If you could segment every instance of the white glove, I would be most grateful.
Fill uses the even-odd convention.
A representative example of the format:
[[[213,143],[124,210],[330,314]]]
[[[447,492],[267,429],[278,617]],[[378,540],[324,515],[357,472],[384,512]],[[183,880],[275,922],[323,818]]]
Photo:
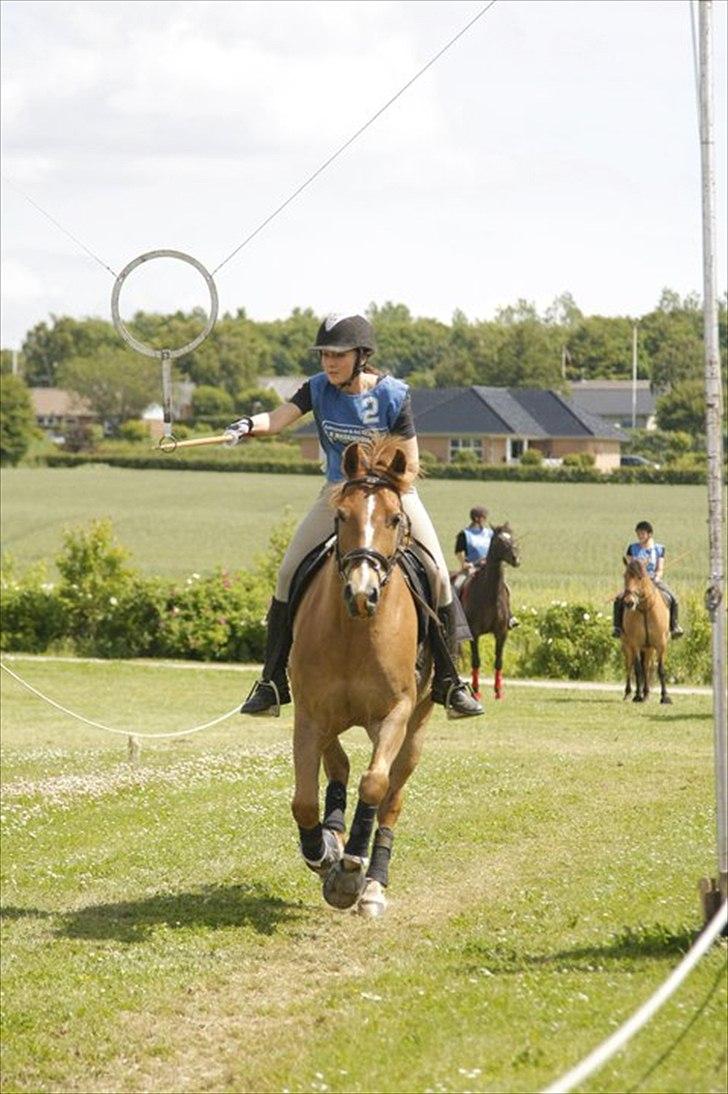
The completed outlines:
[[[240,441],[252,433],[253,428],[253,424],[252,420],[249,416],[245,416],[229,425],[225,430],[225,434],[229,437],[228,446],[234,446]]]

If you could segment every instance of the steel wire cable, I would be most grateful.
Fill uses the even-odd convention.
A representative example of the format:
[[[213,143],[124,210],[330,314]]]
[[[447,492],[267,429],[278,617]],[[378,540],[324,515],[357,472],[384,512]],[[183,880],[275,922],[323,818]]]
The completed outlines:
[[[87,718],[73,711],[54,700],[29,683],[7,666],[4,662],[0,662],[0,667],[25,688],[30,692],[53,707],[74,719],[87,725],[113,734],[128,737],[151,739],[175,738],[189,735],[212,727],[229,718],[240,711],[240,704],[236,704],[234,708],[226,713],[208,722],[185,730],[154,734],[139,732],[135,730],[110,727],[102,723]]]
[[[276,217],[290,204],[348,148],[433,65],[480,19],[493,7],[497,0],[489,0],[489,2],[413,76],[349,138],[330,156],[283,202],[270,214],[221,262],[212,271],[212,277],[249,243]]]

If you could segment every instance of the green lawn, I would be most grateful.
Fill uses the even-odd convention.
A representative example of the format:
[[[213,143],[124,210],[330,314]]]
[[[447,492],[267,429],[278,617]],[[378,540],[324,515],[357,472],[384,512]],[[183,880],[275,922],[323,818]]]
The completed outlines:
[[[271,531],[284,517],[287,507],[296,519],[304,515],[322,484],[319,478],[304,476],[138,471],[94,465],[75,469],[3,469],[2,546],[21,566],[52,558],[60,547],[62,527],[80,524],[101,516],[111,517],[119,540],[132,551],[135,564],[144,573],[178,577],[194,572],[208,572],[218,565],[231,569],[249,565],[256,553],[265,549]],[[516,603],[540,604],[557,597],[610,601],[621,579],[621,555],[638,519],[651,519],[658,539],[668,545],[668,578],[680,593],[703,593],[707,571],[707,497],[705,487],[678,486],[506,483],[476,483],[432,479],[421,484],[421,492],[433,518],[448,559],[455,566],[452,553],[455,537],[473,504],[488,505],[493,523],[510,520],[522,544],[523,568],[509,575]]]
[[[290,714],[276,722],[233,720],[192,738],[144,744],[140,767],[127,765],[124,741],[71,722],[24,691],[3,672],[4,752],[3,955],[3,1091],[532,1091],[541,1089],[613,1031],[670,974],[700,923],[696,881],[716,868],[710,699],[679,695],[672,707],[622,705],[618,693],[510,689],[505,703],[488,703],[485,723],[449,723],[438,713],[399,824],[387,916],[374,924],[324,906],[317,881],[299,862],[291,813]],[[31,683],[92,718],[135,731],[162,732],[196,724],[229,709],[250,685],[250,673],[228,667],[60,663],[24,660],[14,665]],[[725,1091],[725,954],[716,946],[651,1024],[581,1090],[594,1091]],[[350,733],[354,786],[368,754],[362,733]]]

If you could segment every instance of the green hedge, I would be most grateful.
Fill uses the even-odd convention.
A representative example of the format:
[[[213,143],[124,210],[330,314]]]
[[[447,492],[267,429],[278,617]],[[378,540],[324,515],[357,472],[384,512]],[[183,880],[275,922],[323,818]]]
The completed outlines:
[[[2,619],[0,647],[3,651],[64,652],[107,658],[149,657],[214,661],[261,661],[265,646],[265,616],[281,559],[293,530],[290,519],[273,532],[267,550],[253,570],[229,573],[220,569],[209,575],[191,574],[180,583],[140,576],[129,566],[127,552],[114,542],[110,523],[102,520],[66,533],[56,564],[61,578],[57,584],[49,583],[41,567],[18,578],[10,564],[2,572]],[[512,676],[619,680],[623,675],[620,643],[611,637],[611,616],[589,603],[558,601],[545,608],[519,608],[520,627],[512,632],[506,645],[505,673]],[[695,598],[682,605],[686,636],[669,647],[668,674],[676,682],[707,683],[711,677],[711,628],[704,606]],[[482,639],[484,675],[491,670],[490,638]]]
[[[158,454],[154,451],[141,453],[50,453],[43,459],[47,467],[70,467],[98,463],[119,467],[139,469],[298,474],[322,474],[319,460],[303,460],[295,449],[283,456],[278,454],[246,456],[234,451],[221,450],[213,456],[188,449],[178,453]],[[593,467],[563,466],[555,468],[535,465],[487,465],[445,464],[426,461],[427,478],[490,481],[621,484],[633,483],[701,485],[706,483],[705,473],[698,468],[619,468],[610,473],[604,473]]]

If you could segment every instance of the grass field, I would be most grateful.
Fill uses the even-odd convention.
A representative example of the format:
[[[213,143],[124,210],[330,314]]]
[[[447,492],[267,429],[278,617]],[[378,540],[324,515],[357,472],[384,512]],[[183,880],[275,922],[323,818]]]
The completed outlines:
[[[140,767],[125,762],[125,741],[68,721],[2,675],[4,746],[3,1091],[534,1091],[542,1088],[614,1030],[678,963],[700,921],[696,881],[714,870],[715,826],[710,699],[681,695],[672,708],[623,706],[617,693],[511,689],[504,704],[488,704],[486,724],[448,723],[437,714],[398,829],[387,917],[374,924],[324,906],[317,882],[299,862],[291,817],[290,715],[276,722],[231,721],[193,738],[144,744]],[[165,732],[202,722],[232,707],[252,678],[241,668],[18,661],[14,665],[31,683],[92,718],[135,731]],[[722,1092],[726,1085],[725,952],[716,946],[648,1027],[582,1089],[589,1091]],[[366,762],[363,734],[348,734],[356,773]]]
[[[296,520],[304,515],[322,484],[318,478],[303,476],[137,471],[95,465],[74,469],[3,469],[2,546],[22,568],[39,560],[51,560],[60,547],[62,527],[85,523],[95,517],[110,516],[119,541],[132,551],[135,565],[145,573],[176,577],[221,566],[232,570],[250,564],[256,553],[265,549],[271,531],[289,511]],[[515,603],[541,604],[558,597],[608,601],[621,580],[621,556],[637,520],[648,519],[655,525],[657,539],[668,544],[667,577],[681,595],[704,592],[707,570],[707,495],[704,487],[679,486],[507,483],[475,483],[432,479],[421,484],[421,494],[430,511],[449,561],[456,566],[452,551],[456,535],[473,504],[486,504],[494,523],[510,520],[522,544],[522,568],[509,575]]]

